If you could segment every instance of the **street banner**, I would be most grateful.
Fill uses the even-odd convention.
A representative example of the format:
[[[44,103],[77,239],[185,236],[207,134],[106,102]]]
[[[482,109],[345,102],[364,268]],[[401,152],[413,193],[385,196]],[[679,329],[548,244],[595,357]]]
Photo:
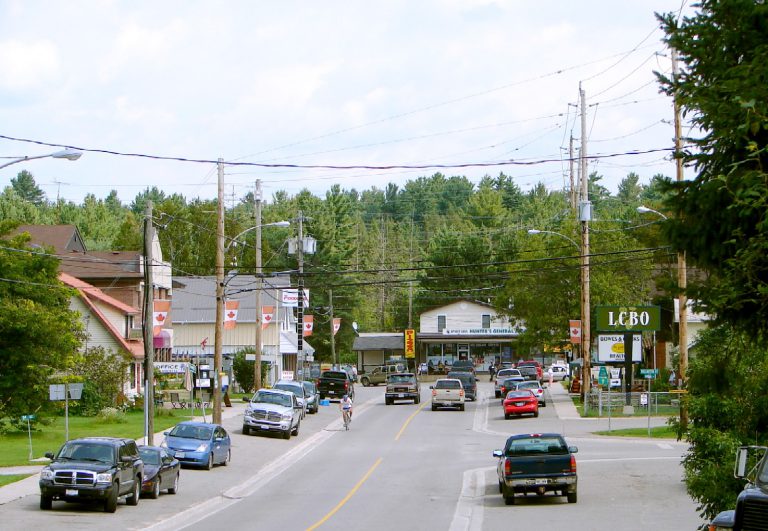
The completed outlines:
[[[235,300],[225,301],[224,324],[224,329],[234,329],[236,325],[237,316],[239,307],[239,301]]]
[[[406,329],[404,332],[404,353],[405,357],[410,359],[415,358],[415,329]]]
[[[266,329],[270,323],[274,321],[274,306],[262,306],[262,329]]]
[[[581,344],[581,320],[569,320],[570,336],[570,342],[573,344]]]
[[[338,331],[339,331],[341,322],[341,318],[334,318],[333,321],[333,335],[335,336]]]
[[[312,335],[313,329],[313,315],[303,315],[303,335],[304,337]]]
[[[171,306],[171,301],[167,300],[153,300],[153,336],[158,336],[161,330],[166,324]]]

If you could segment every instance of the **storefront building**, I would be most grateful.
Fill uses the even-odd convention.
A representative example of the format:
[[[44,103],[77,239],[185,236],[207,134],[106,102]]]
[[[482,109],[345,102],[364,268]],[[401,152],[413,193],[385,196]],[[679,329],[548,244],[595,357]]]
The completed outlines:
[[[416,338],[420,347],[419,360],[428,364],[431,373],[444,371],[457,360],[473,360],[476,371],[487,371],[491,363],[518,361],[517,348],[517,339],[523,328],[520,323],[498,314],[491,305],[466,299],[461,299],[449,304],[431,309],[422,313],[420,317],[420,327]]]

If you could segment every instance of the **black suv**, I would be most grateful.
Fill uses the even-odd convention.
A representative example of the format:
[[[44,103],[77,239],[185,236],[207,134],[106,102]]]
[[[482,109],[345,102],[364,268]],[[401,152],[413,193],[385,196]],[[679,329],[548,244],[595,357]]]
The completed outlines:
[[[105,512],[115,513],[118,498],[125,495],[127,505],[138,505],[144,466],[134,439],[100,437],[91,437],[71,440],[64,444],[55,456],[51,452],[44,454],[53,461],[42,469],[39,482],[40,490],[40,508],[44,510],[52,509],[52,500],[61,500],[69,502],[79,502],[92,501],[103,503]]]

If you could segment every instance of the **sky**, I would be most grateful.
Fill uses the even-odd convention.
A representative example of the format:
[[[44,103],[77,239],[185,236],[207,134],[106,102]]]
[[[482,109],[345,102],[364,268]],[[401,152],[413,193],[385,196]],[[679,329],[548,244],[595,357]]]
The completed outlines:
[[[0,189],[22,170],[30,171],[47,196],[80,203],[88,193],[103,199],[114,189],[125,205],[149,186],[192,199],[217,197],[217,159],[226,161],[223,180],[227,201],[239,201],[261,179],[265,201],[281,190],[293,196],[305,188],[321,198],[332,185],[364,191],[439,173],[465,176],[473,182],[504,172],[524,190],[542,182],[550,191],[569,187],[569,139],[573,135],[576,157],[581,146],[580,83],[586,97],[586,154],[602,156],[588,164],[612,193],[629,172],[637,173],[644,184],[655,174],[675,175],[668,149],[673,146],[672,99],[660,93],[653,71],[670,73],[670,59],[654,12],[690,12],[683,0],[527,0],[245,1],[0,0],[0,165],[20,157],[50,154],[67,145],[86,150],[78,162],[44,158],[0,168]]]

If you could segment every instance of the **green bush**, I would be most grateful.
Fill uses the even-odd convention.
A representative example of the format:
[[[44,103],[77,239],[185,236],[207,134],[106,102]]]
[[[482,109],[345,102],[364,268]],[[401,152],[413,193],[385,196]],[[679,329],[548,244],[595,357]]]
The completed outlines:
[[[109,424],[123,424],[127,422],[127,420],[124,412],[117,408],[113,407],[107,407],[100,410],[96,416],[100,423]]]

